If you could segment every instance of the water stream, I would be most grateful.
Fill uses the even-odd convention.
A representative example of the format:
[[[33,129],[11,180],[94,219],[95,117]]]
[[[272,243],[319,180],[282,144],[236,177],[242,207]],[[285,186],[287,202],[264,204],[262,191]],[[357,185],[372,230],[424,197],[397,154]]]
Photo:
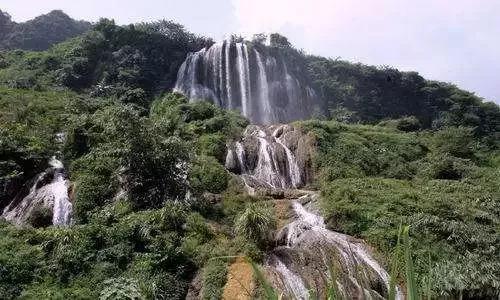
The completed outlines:
[[[335,257],[342,272],[338,275],[336,289],[346,294],[345,288],[348,287],[348,298],[356,295],[365,299],[374,297],[385,298],[389,289],[389,275],[379,263],[372,256],[367,245],[361,240],[336,232],[327,229],[322,217],[308,209],[301,203],[305,198],[313,204],[319,195],[310,194],[293,201],[292,209],[295,216],[293,220],[281,230],[286,237],[284,246],[271,254],[267,264],[279,277],[286,295],[296,299],[309,299],[309,294],[304,294],[304,289],[322,293],[326,285],[330,284],[333,279],[329,277],[327,270],[334,263],[331,257]],[[318,284],[318,273],[317,266],[322,266],[324,271],[318,271],[326,273],[324,282]],[[289,265],[285,264],[280,257],[280,253],[286,253],[283,257],[288,259]],[[404,299],[398,287],[396,299]],[[377,282],[384,284],[375,288]],[[304,273],[294,273],[300,270]],[[316,269],[310,267],[316,265]]]
[[[36,209],[40,211],[46,209],[52,212],[52,225],[65,226],[71,224],[72,216],[73,206],[69,198],[68,190],[70,184],[66,177],[64,166],[60,160],[52,158],[49,164],[49,168],[43,172],[37,175],[33,181],[28,193],[21,199],[14,199],[4,210],[2,216],[7,220],[17,225],[26,225],[34,214]]]

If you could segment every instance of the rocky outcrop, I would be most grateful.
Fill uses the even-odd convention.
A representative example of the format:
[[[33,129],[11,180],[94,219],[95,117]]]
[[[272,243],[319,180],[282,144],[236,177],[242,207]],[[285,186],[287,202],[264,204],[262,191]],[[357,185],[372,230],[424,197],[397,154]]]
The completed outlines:
[[[61,225],[67,225],[71,223],[72,209],[72,204],[69,198],[70,183],[67,179],[64,167],[60,161],[53,159],[50,163],[50,167],[25,184],[22,188],[10,203],[3,211],[2,217],[14,224],[19,226],[30,225],[34,226]]]
[[[312,163],[312,157],[314,153],[314,138],[304,133],[295,126],[286,124],[266,126],[250,125],[246,129],[241,140],[236,141],[229,145],[226,160],[226,168],[232,172],[240,175],[250,193],[254,194],[260,190],[281,190],[301,187],[311,182],[313,178]]]
[[[368,246],[361,240],[343,234],[328,230],[325,226],[323,219],[316,212],[316,206],[319,196],[314,193],[309,193],[291,202],[289,206],[292,217],[290,222],[277,232],[275,239],[276,246],[268,255],[265,264],[268,276],[273,286],[284,295],[286,299],[309,299],[311,295],[316,295],[312,298],[326,299],[328,288],[332,288],[336,291],[337,297],[344,299],[387,299],[389,277],[387,273],[372,256]],[[398,291],[397,298],[402,298],[402,294]],[[281,215],[285,214],[282,210]]]

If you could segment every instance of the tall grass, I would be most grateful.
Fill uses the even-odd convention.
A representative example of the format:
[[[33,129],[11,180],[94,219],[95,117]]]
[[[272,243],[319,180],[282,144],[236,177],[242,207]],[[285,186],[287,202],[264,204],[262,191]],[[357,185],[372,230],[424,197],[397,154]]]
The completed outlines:
[[[392,261],[392,265],[390,277],[390,286],[388,298],[390,300],[395,300],[397,291],[396,290],[396,282],[399,271],[399,266],[398,264],[401,250],[404,251],[404,260],[406,292],[406,299],[411,300],[415,300],[424,299],[424,294],[419,292],[419,289],[417,284],[416,275],[413,265],[411,246],[409,234],[410,227],[399,225],[397,242]],[[425,282],[425,298],[430,300],[432,295],[431,288],[431,264],[430,255],[429,253],[428,262],[428,266],[429,270]],[[404,249],[400,248],[404,246]]]
[[[258,283],[263,287],[264,293],[264,299],[269,300],[277,300],[281,298],[282,297],[278,297],[278,293],[277,292],[271,285],[267,280],[257,264],[254,261],[247,257],[247,261],[251,264],[253,271]]]
[[[392,262],[390,278],[389,287],[389,292],[388,299],[391,300],[395,300],[396,292],[396,282],[398,274],[399,266],[398,267],[399,259],[398,260],[399,255],[400,245],[402,229],[402,225],[400,224],[398,228],[398,233],[396,247],[393,255]]]
[[[403,230],[404,255],[406,268],[405,269],[406,276],[407,298],[409,300],[415,300],[420,299],[415,277],[415,272],[413,267],[413,263],[411,255],[411,242],[409,238],[409,226],[404,226]]]

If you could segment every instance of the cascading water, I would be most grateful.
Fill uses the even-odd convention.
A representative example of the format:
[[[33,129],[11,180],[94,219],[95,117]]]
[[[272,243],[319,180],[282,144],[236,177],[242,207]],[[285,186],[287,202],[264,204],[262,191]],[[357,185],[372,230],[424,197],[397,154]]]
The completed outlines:
[[[248,190],[252,192],[257,187],[271,189],[278,189],[297,188],[301,186],[305,183],[302,178],[303,172],[301,172],[297,158],[285,140],[286,137],[296,137],[299,133],[290,125],[261,126],[251,125],[245,131],[243,139],[230,145],[226,157],[226,168],[240,174]]]
[[[177,80],[174,91],[182,93],[193,101],[208,100],[224,108],[238,110],[254,124],[275,124],[310,118],[316,111],[321,111],[316,93],[307,80],[290,72],[290,68],[284,56],[278,53],[271,54],[266,46],[245,41],[239,42],[229,39],[222,42],[216,43],[209,48],[204,48],[197,52],[189,54],[179,70]]]
[[[280,234],[283,238],[285,245],[275,249],[268,259],[267,265],[278,278],[273,281],[287,294],[296,299],[308,299],[310,294],[304,294],[304,287],[308,285],[308,289],[323,295],[325,287],[334,279],[324,275],[329,273],[328,269],[337,261],[341,272],[337,275],[336,284],[337,288],[344,298],[354,298],[354,294],[361,298],[386,298],[389,287],[389,275],[370,254],[367,246],[360,240],[326,229],[323,218],[306,209],[301,202],[305,201],[314,202],[318,195],[310,194],[302,197],[293,202],[292,207],[296,219],[281,230]],[[398,287],[396,299],[403,299],[402,294]],[[376,282],[380,283],[379,288],[374,288]],[[283,260],[288,260],[288,266]]]
[[[287,188],[288,195],[303,194],[303,197],[291,196],[290,209],[294,217],[291,222],[280,230],[276,237],[276,247],[268,254],[265,265],[269,279],[275,288],[283,293],[284,299],[309,299],[311,291],[320,299],[325,298],[328,287],[334,280],[336,289],[342,299],[382,299],[388,295],[389,275],[372,256],[368,247],[363,241],[343,234],[328,230],[322,217],[315,213],[314,207],[319,198],[319,194],[309,191],[297,190],[312,180],[308,174],[312,164],[311,151],[316,143],[292,124],[264,126],[254,125],[248,126],[240,140],[229,144],[226,160],[226,167],[239,175],[250,194],[254,194],[258,190],[274,197],[285,197],[285,193],[276,192]],[[330,267],[335,267],[336,278],[331,278]],[[402,299],[402,295],[398,287],[396,299]]]
[[[58,160],[54,158],[49,163],[49,168],[45,171],[39,174],[35,179],[27,195],[18,201],[15,198],[4,210],[2,216],[7,220],[17,225],[24,225],[28,223],[30,218],[36,210],[45,209],[52,211],[52,224],[62,226],[71,224],[72,212],[73,208],[68,195],[69,182],[65,177],[64,165]]]
[[[51,184],[51,190],[54,198],[53,211],[53,225],[66,225],[70,224],[71,220],[72,212],[73,208],[72,204],[69,200],[68,190],[69,186],[69,182],[64,175],[64,167],[62,163],[54,158],[49,164],[55,169],[54,178]]]

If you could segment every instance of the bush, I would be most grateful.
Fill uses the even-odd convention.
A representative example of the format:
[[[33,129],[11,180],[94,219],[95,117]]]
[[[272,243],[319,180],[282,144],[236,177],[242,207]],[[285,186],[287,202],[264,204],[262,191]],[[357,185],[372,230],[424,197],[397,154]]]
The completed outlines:
[[[473,153],[474,139],[473,132],[471,128],[461,127],[448,127],[436,132],[433,136],[433,143],[437,150],[444,153],[447,153],[453,156],[461,158],[471,158]]]
[[[219,193],[225,190],[227,187],[230,176],[223,166],[213,157],[207,156],[200,156],[193,163],[190,170],[188,179],[191,188],[194,192],[199,193],[206,191],[213,193]]]
[[[118,278],[114,279],[110,279],[104,282],[105,289],[100,293],[99,298],[101,300],[120,300],[124,299],[131,300],[140,300],[145,299],[138,287],[138,282],[135,280],[127,278]]]
[[[201,155],[212,156],[216,158],[219,162],[224,163],[226,151],[226,138],[221,134],[206,134],[199,137],[198,142],[198,146]]]
[[[456,158],[447,154],[434,154],[423,160],[421,164],[421,168],[419,172],[419,176],[429,179],[439,179],[458,180],[462,179],[471,175],[476,168],[474,164],[469,160]]]
[[[408,117],[404,117],[399,119],[395,119],[382,121],[378,124],[381,126],[386,126],[395,128],[401,131],[408,132],[417,131],[421,129],[422,127],[421,123],[415,116],[412,116]]]
[[[214,299],[222,299],[223,288],[227,280],[227,264],[225,261],[218,259],[212,259],[203,270],[203,284],[202,295],[203,299],[211,300]]]
[[[52,217],[53,213],[52,210],[44,206],[39,206],[34,209],[30,215],[28,219],[28,223],[32,226],[36,228],[45,227],[52,225]]]
[[[276,226],[273,208],[261,202],[257,202],[253,203],[248,203],[245,209],[238,218],[235,223],[235,230],[237,234],[246,238],[251,241],[255,241],[258,245],[265,248],[268,244],[271,238],[271,235]]]

